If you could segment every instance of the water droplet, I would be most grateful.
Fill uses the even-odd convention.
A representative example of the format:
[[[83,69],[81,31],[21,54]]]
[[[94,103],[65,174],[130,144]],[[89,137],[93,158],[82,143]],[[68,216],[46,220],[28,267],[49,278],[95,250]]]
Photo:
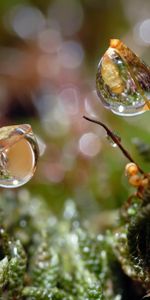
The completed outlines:
[[[110,46],[100,61],[98,68],[96,80],[97,92],[104,106],[109,109],[116,114],[123,116],[132,116],[140,114],[150,109],[150,71],[149,67],[144,64],[136,55],[119,40],[111,40]]]
[[[116,147],[118,146],[117,143],[115,143],[109,135],[106,135],[106,137],[111,146],[115,148]],[[118,134],[114,133],[112,134],[116,137],[119,142],[121,142],[121,138]]]
[[[128,215],[131,216],[135,215],[136,214],[136,210],[132,207],[129,207],[128,210]]]
[[[4,127],[0,128],[0,186],[10,188],[18,187],[24,184],[30,180],[34,173],[36,166],[39,153],[39,149],[35,138],[30,125],[25,124],[23,125],[17,125]]]
[[[84,247],[83,250],[84,253],[86,253],[90,252],[90,248],[86,247]]]

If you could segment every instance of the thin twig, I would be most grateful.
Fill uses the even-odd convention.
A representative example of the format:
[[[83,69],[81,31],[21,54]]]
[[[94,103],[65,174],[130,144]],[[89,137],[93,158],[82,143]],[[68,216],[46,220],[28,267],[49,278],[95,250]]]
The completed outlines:
[[[134,163],[136,164],[138,168],[140,173],[143,174],[144,174],[144,172],[140,167],[134,160],[125,148],[124,148],[119,140],[111,130],[103,123],[94,119],[88,118],[90,117],[83,116],[83,118],[93,123],[95,123],[103,127],[107,133],[108,137],[109,135],[110,137],[114,142],[120,149],[124,155],[129,161]]]

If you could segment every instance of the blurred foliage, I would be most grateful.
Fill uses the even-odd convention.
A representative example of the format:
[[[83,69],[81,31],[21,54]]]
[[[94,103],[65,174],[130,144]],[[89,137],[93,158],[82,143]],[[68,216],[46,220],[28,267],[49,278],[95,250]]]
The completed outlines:
[[[142,239],[143,232],[141,223],[148,227],[149,222],[149,192],[147,189],[143,204],[143,212],[141,212],[141,201],[136,198],[128,208],[124,207],[121,213],[121,217],[117,225],[114,229],[107,231],[105,235],[100,234],[96,235],[90,230],[89,223],[84,224],[84,220],[78,212],[73,201],[69,199],[65,205],[62,216],[57,219],[50,211],[45,201],[40,197],[33,198],[26,189],[19,192],[8,192],[1,194],[1,219],[0,240],[0,293],[1,299],[36,299],[64,299],[68,300],[81,299],[126,300],[132,299],[139,300],[144,295],[149,287],[149,260],[148,251],[140,241],[134,239],[135,234],[140,235]],[[148,232],[145,231],[145,240],[149,239]],[[141,229],[139,232],[139,224]]]

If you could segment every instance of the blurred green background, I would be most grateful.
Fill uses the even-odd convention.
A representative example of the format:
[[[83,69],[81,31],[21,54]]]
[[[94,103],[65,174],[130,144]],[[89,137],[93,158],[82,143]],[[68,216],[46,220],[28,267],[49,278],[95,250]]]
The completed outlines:
[[[113,213],[127,198],[129,194],[133,192],[129,187],[127,179],[124,175],[124,167],[127,161],[117,148],[112,148],[106,138],[103,129],[89,123],[81,117],[86,114],[102,121],[121,136],[122,142],[129,151],[141,164],[145,171],[149,171],[149,166],[144,163],[137,154],[133,140],[137,137],[144,141],[149,142],[150,129],[149,124],[149,111],[140,116],[124,118],[114,115],[103,107],[96,94],[95,87],[95,76],[99,60],[108,47],[110,38],[119,38],[148,63],[150,59],[149,47],[150,43],[150,0],[52,0],[35,0],[31,1],[1,0],[0,5],[0,125],[28,123],[32,125],[33,130],[39,139],[44,154],[40,157],[36,173],[32,180],[22,188],[30,191],[32,196],[41,196],[47,201],[54,212],[60,214],[64,201],[71,198],[76,202],[84,219],[97,222],[105,222],[106,217],[110,219]]]

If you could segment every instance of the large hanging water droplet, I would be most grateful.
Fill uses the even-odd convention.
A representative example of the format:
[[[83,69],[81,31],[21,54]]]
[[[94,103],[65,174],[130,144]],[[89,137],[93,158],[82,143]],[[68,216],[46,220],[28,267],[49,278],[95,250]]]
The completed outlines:
[[[98,68],[96,79],[97,92],[104,106],[109,109],[116,114],[124,116],[131,116],[135,115],[140,114],[150,109],[150,69],[128,48],[119,40],[111,40],[110,46],[100,61]]]
[[[18,187],[24,184],[30,180],[34,173],[36,166],[39,153],[39,149],[35,138],[30,125],[26,124],[22,125],[9,126],[0,128],[0,186],[10,188]]]

